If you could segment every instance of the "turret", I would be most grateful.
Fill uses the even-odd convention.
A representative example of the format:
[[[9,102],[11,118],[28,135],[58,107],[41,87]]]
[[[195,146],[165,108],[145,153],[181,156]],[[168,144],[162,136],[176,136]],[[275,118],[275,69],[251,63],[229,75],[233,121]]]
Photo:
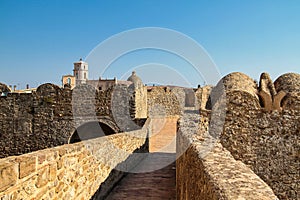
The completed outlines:
[[[129,88],[131,91],[132,92],[130,102],[130,114],[132,118],[136,119],[147,118],[147,89],[144,85],[142,81],[136,74],[133,70],[132,75],[126,80],[132,82],[132,83],[129,87]]]

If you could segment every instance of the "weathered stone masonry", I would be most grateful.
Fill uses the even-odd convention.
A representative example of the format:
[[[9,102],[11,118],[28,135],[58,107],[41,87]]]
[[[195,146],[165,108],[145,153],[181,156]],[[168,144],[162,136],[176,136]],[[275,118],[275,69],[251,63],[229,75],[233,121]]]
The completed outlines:
[[[180,131],[177,138],[177,152],[179,157],[177,161],[177,199],[236,199],[241,198],[252,199],[276,199],[275,195],[280,199],[299,199],[300,159],[299,160],[300,144],[299,139],[300,125],[299,121],[300,115],[300,93],[300,75],[293,73],[284,74],[273,83],[268,74],[263,72],[259,86],[254,80],[242,73],[231,73],[223,78],[216,87],[212,89],[208,102],[199,101],[200,106],[200,121],[190,119],[186,122],[183,117],[180,122]],[[207,99],[203,89],[196,92],[198,99]],[[199,125],[199,130],[190,127],[192,122]],[[212,113],[219,120],[211,121]],[[220,124],[222,129],[217,128]]]
[[[228,150],[227,150],[217,141],[215,141],[207,131],[209,128],[208,120],[209,122],[209,113],[204,112],[200,113],[202,120],[196,120],[200,114],[194,110],[186,110],[180,121],[180,129],[177,135],[177,147],[176,174],[177,200],[187,200],[215,200],[250,199],[257,200],[255,199],[275,200],[276,198],[271,188],[263,181],[250,169],[246,165],[240,161],[235,160]]]
[[[18,156],[12,156],[0,160],[0,199],[5,200],[12,199],[16,200],[27,199],[91,199],[92,197],[96,199],[102,199],[119,180],[123,175],[122,171],[128,171],[138,163],[143,157],[141,153],[148,152],[148,142],[147,137],[149,129],[149,120],[142,129],[125,133],[121,133],[77,143],[65,145]]]
[[[170,88],[166,87],[161,87],[157,86],[159,87],[154,87],[148,90],[147,99],[148,112],[148,116],[152,117],[153,118],[158,117],[162,117],[179,116],[180,114],[180,106],[179,102],[180,102],[179,98],[176,97],[176,93],[171,90]]]
[[[248,90],[242,91],[241,89],[233,91],[228,88],[230,84],[225,84],[226,96],[227,101],[226,110],[226,116],[223,133],[220,138],[222,145],[230,151],[234,158],[243,162],[247,165],[269,185],[280,199],[298,199],[300,196],[300,183],[299,185],[300,176],[299,172],[300,168],[299,151],[300,153],[300,137],[299,133],[300,127],[300,112],[299,108],[300,102],[297,96],[300,91],[300,74],[287,74],[283,75],[276,80],[275,87],[267,74],[263,73],[261,79],[261,86],[256,90]],[[248,77],[248,81],[247,85],[253,85],[254,81]],[[243,82],[231,83],[239,87]],[[278,103],[278,95],[285,94],[280,97]]]
[[[69,139],[76,129],[80,124],[74,124],[73,112],[76,112],[78,118],[83,117],[86,121],[89,115],[96,116],[96,120],[102,122],[111,126],[118,133],[118,128],[113,121],[110,107],[110,103],[112,89],[101,91],[93,88],[93,90],[87,86],[81,86],[75,89],[80,90],[81,94],[76,97],[76,101],[72,101],[72,95],[73,91],[68,88],[62,89],[55,85],[51,84],[44,84],[38,87],[37,91],[30,94],[20,93],[9,93],[5,96],[0,96],[0,158],[12,155],[18,155],[38,150],[52,147],[68,143]],[[85,109],[84,105],[88,104],[88,101],[93,101],[95,106],[93,110]],[[92,90],[93,94],[93,99],[86,99],[86,94]],[[82,110],[73,110],[72,105],[77,103],[81,106],[74,106]],[[79,118],[75,122],[80,122]]]
[[[180,156],[177,161],[177,199],[236,199],[240,198],[251,199],[299,199],[300,142],[299,137],[300,127],[300,75],[293,73],[284,74],[273,83],[267,74],[263,74],[259,84],[249,77],[241,73],[231,73],[223,78],[216,87],[199,88],[196,92],[196,110],[189,111],[181,110],[180,105],[185,105],[184,91],[162,87],[153,88],[147,92],[147,100],[148,116],[155,117],[169,117],[182,115],[177,141],[177,152]],[[49,84],[45,84],[34,94],[18,94],[8,93],[7,96],[1,97],[0,124],[3,128],[0,137],[1,148],[17,154],[23,153],[18,151],[19,143],[28,148],[25,152],[34,150],[35,145],[47,149],[47,145],[59,145],[61,141],[65,141],[80,123],[80,119],[103,120],[113,128],[127,129],[130,117],[129,110],[124,107],[129,97],[117,108],[116,112],[124,114],[126,119],[124,123],[121,115],[119,124],[123,127],[114,127],[112,120],[113,112],[109,109],[111,105],[111,91],[99,91],[94,88],[82,88],[85,97],[96,93],[99,98],[85,98],[85,107],[73,110],[69,100],[74,92],[67,88],[61,89]],[[0,195],[5,199],[21,195],[36,196],[47,188],[46,196],[50,198],[54,195],[58,198],[89,197],[95,193],[98,184],[107,178],[99,180],[90,173],[99,174],[109,172],[86,153],[80,142],[72,145],[66,145],[15,157],[1,159],[0,166],[1,172]],[[81,179],[93,180],[83,192],[78,190],[78,185],[68,184],[74,175],[81,185]],[[127,135],[118,144],[135,149],[136,139],[127,142],[123,140],[131,136]],[[51,170],[56,167],[55,181],[45,185],[43,179],[51,180],[52,174]],[[82,171],[79,166],[89,164],[89,168],[83,169],[85,178],[80,178]],[[77,153],[82,154],[90,161],[82,163]],[[114,94],[119,96],[125,92],[126,88],[120,88]],[[96,142],[106,154],[107,147]],[[72,117],[75,112],[77,118],[75,125]],[[65,183],[63,189],[58,184],[61,180]],[[96,105],[97,115],[95,115],[94,108],[88,105]],[[59,168],[61,162],[69,168]],[[213,120],[212,116],[218,116],[220,120]],[[101,142],[106,138],[92,140]],[[22,137],[30,142],[22,142]],[[66,153],[60,153],[61,149],[65,149]],[[117,134],[107,138],[116,138]],[[118,156],[108,154],[110,158]],[[205,149],[212,150],[205,153]],[[30,141],[32,137],[36,142]],[[96,165],[100,166],[100,172]]]

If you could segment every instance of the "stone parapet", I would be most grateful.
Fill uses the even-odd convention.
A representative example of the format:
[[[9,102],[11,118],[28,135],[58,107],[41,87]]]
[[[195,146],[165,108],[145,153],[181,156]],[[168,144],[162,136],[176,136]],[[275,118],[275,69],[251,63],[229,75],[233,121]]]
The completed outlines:
[[[200,117],[198,113],[187,112],[189,116],[181,118],[180,127],[177,137],[177,150],[178,158],[176,162],[177,198],[179,200],[187,199],[190,200],[206,199],[211,200],[228,199],[268,199],[273,200],[278,199],[275,195],[270,187],[262,180],[246,165],[240,161],[235,160],[228,150],[227,150],[217,141],[212,138],[206,131],[208,128],[202,128],[208,123],[202,123],[204,120],[196,120]],[[202,126],[201,129],[194,129],[201,123]]]
[[[143,158],[142,154],[132,154],[135,152],[148,152],[148,142],[147,137],[149,129],[149,121],[147,121],[142,129],[126,133],[122,133],[90,140],[73,144],[69,144],[26,154],[4,158],[0,160],[0,200],[15,199],[90,199],[95,195],[103,197],[124,174],[122,171],[128,171],[136,165]]]
[[[236,160],[240,160],[248,166],[269,185],[280,199],[298,199],[300,188],[299,182],[300,176],[299,172],[300,168],[300,142],[299,144],[300,136],[299,134],[300,126],[299,122],[300,118],[300,110],[283,110],[282,112],[276,111],[269,112],[255,109],[249,109],[246,107],[236,107],[227,110],[226,118],[224,126],[224,130],[220,138],[222,145],[229,151]]]
[[[91,116],[95,118],[106,117],[114,124],[110,108],[111,93],[112,89],[102,91],[86,86],[78,87],[73,90],[66,88],[63,89],[53,84],[48,83],[39,86],[36,92],[30,93],[8,93],[4,96],[0,96],[0,158],[19,155],[43,149],[50,148],[68,143],[69,139],[76,129],[80,124],[75,124],[80,120],[74,119],[74,116],[86,119]],[[91,93],[93,98],[86,98]],[[73,92],[77,90],[77,97]],[[78,95],[78,90],[80,90],[80,95]],[[72,102],[72,98],[77,99]],[[87,106],[91,104],[93,106]]]

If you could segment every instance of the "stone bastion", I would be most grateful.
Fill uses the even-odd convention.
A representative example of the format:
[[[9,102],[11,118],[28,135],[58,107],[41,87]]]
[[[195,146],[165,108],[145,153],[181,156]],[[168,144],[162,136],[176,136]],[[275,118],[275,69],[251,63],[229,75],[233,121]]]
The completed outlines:
[[[177,133],[177,150],[178,157],[176,163],[177,199],[300,199],[300,192],[300,144],[299,140],[300,124],[300,75],[295,73],[286,73],[273,82],[267,73],[262,74],[258,83],[246,75],[236,72],[223,77],[216,86],[206,86],[196,89],[188,89],[166,87],[148,88],[147,97],[147,103],[148,117],[179,117],[179,129]],[[70,138],[80,124],[75,124],[73,116],[74,112],[90,114],[95,111],[88,108],[77,110],[72,109],[71,99],[73,91],[68,88],[63,89],[51,84],[45,84],[40,86],[34,94],[22,94],[10,93],[7,86],[0,84],[0,92],[6,94],[0,98],[0,133],[1,153],[0,168],[0,198],[5,199],[10,199],[24,195],[31,197],[40,197],[41,193],[50,197],[78,199],[83,196],[90,198],[94,195],[104,194],[98,191],[100,183],[107,182],[110,187],[117,181],[119,176],[109,175],[114,169],[107,169],[85,151],[90,148],[83,147],[84,142],[68,144]],[[122,162],[135,151],[148,151],[147,139],[134,137],[135,133],[148,134],[149,128],[125,131],[127,125],[120,122],[116,123],[110,108],[111,98],[111,90],[100,91],[94,88],[81,88],[83,92],[96,94],[96,98],[83,100],[96,106],[96,120],[108,126],[114,133],[126,132],[89,140],[85,143],[93,149],[97,143],[97,149],[107,153],[108,151],[102,140],[106,138],[119,141],[117,145],[128,150],[128,154],[116,163],[116,165]],[[123,102],[121,112],[128,112],[130,118],[130,103],[127,107]],[[89,183],[84,191],[80,191],[78,184]],[[115,157],[112,155],[106,158],[114,162]],[[194,96],[187,98],[191,91],[195,92]],[[76,184],[72,185],[72,178],[76,179]],[[126,90],[121,88],[118,94]],[[111,184],[108,180],[117,180]],[[143,127],[149,126],[147,121]]]

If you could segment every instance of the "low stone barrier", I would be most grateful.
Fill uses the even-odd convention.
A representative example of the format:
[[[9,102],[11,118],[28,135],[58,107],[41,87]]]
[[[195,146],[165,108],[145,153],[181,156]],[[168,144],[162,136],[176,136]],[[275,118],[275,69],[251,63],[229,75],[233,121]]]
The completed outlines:
[[[43,150],[17,156],[8,157],[0,160],[0,200],[21,199],[88,199],[95,198],[99,199],[103,198],[106,194],[123,175],[122,171],[130,170],[143,158],[143,154],[132,154],[135,152],[148,152],[148,142],[147,137],[149,129],[149,121],[148,119],[143,128],[139,130],[107,136],[73,144],[69,144],[49,149]]]
[[[189,112],[187,117],[184,116],[180,121],[180,129],[177,138],[177,149],[178,157],[176,163],[176,171],[177,199],[180,200],[186,199],[191,200],[206,199],[211,200],[228,199],[244,199],[251,200],[262,199],[266,200],[268,199],[273,200],[278,199],[275,195],[270,187],[256,175],[253,171],[240,161],[236,161],[230,153],[218,142],[214,142],[207,132],[207,127],[202,127],[198,129],[200,121],[199,114]],[[200,125],[205,126],[205,122]]]

